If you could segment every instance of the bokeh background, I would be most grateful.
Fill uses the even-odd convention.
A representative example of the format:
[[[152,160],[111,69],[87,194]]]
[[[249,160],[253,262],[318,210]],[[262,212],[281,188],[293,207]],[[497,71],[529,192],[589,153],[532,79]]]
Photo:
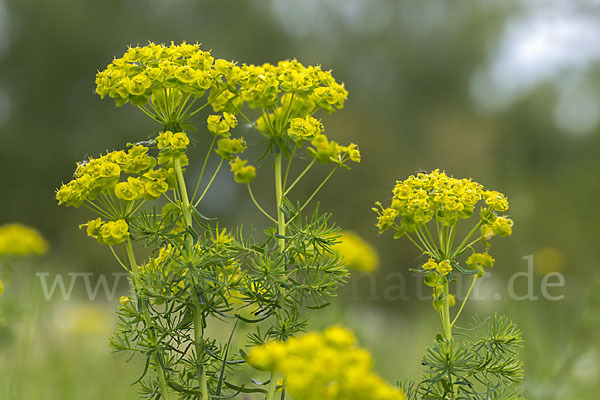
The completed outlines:
[[[313,320],[315,329],[336,322],[351,327],[375,356],[377,371],[390,380],[420,376],[420,358],[439,327],[429,301],[419,299],[418,282],[407,269],[416,265],[417,253],[406,243],[376,233],[373,202],[389,200],[394,182],[420,170],[443,169],[458,177],[467,176],[509,195],[515,227],[513,236],[495,243],[496,268],[479,290],[480,299],[469,304],[465,314],[507,313],[522,328],[527,345],[521,352],[526,368],[525,392],[528,399],[596,399],[600,384],[598,239],[600,235],[600,2],[594,1],[301,0],[205,1],[193,0],[119,0],[85,1],[0,0],[0,223],[19,221],[38,228],[53,246],[46,258],[12,263],[13,275],[0,302],[0,362],[1,398],[16,399],[136,399],[135,389],[128,385],[136,379],[140,365],[112,355],[106,345],[119,298],[88,300],[82,280],[75,285],[72,298],[66,301],[57,295],[45,302],[38,272],[61,273],[71,272],[120,273],[108,250],[89,239],[76,227],[89,219],[86,211],[57,207],[53,191],[72,175],[76,161],[145,138],[157,129],[148,118],[132,107],[118,108],[94,94],[94,75],[130,44],[177,41],[200,42],[217,57],[254,64],[296,58],[305,64],[320,64],[345,83],[350,95],[345,109],[323,118],[328,134],[338,141],[359,143],[364,160],[350,171],[338,173],[321,194],[321,208],[334,212],[336,223],[358,233],[379,250],[380,269],[372,274],[355,274],[332,306]],[[221,218],[224,225],[244,224],[265,227],[241,188],[223,171],[201,212]],[[537,300],[510,300],[507,284],[513,274],[528,271],[527,255],[533,255],[532,274],[516,280],[515,293],[524,296],[531,288]],[[545,273],[561,272],[565,285],[548,289],[551,295],[565,297],[555,302],[544,298],[541,288]],[[121,282],[118,294],[127,292],[126,281]],[[318,172],[310,179],[317,184],[321,177]]]

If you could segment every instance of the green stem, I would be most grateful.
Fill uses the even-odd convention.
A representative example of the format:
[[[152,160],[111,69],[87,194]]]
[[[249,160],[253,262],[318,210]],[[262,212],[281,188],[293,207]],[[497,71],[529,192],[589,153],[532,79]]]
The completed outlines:
[[[272,371],[271,375],[266,400],[274,400],[277,386],[277,382],[279,378],[278,374]]]
[[[197,182],[194,192],[192,196],[192,203],[196,197],[198,191],[202,180],[203,178],[206,166],[212,150],[216,141],[217,137],[217,135],[213,135],[213,138],[208,151],[204,160],[203,164],[198,181]]]
[[[427,224],[424,224],[425,231],[427,234],[427,236],[431,242],[431,247],[432,247],[437,250],[438,250],[437,252],[440,258],[443,258],[443,254],[441,252],[441,247],[440,249],[436,249],[435,246],[435,242]]]
[[[152,333],[152,339],[156,348],[154,356],[155,358],[154,362],[159,379],[161,390],[161,397],[165,400],[169,400],[170,398],[165,372],[162,367],[162,363],[160,361],[160,356],[158,350],[158,344],[154,335]],[[138,272],[138,268],[131,242],[128,238],[125,243],[126,245],[126,251],[130,265],[131,271],[135,280],[139,278]],[[152,332],[154,332],[154,326],[146,305],[146,299],[141,298],[140,304],[142,305],[142,313],[146,326],[150,328]]]
[[[449,284],[447,279],[443,286],[443,306],[442,310],[443,322],[443,327],[445,338],[449,340],[452,336],[451,329],[452,331],[452,326],[450,322],[449,307],[450,307],[449,302]]]
[[[123,262],[117,254],[111,245],[107,246],[109,247],[112,253],[120,265],[128,272],[130,272],[126,265]]]
[[[282,167],[282,155],[280,151],[275,157],[275,186],[277,210],[277,218],[278,234],[281,236],[285,236],[286,229],[285,218],[282,210],[283,198]],[[266,400],[274,400],[277,387],[278,373],[272,372],[270,380]],[[278,241],[279,249],[283,253],[285,246],[285,239],[279,237]],[[284,289],[281,290],[280,297],[280,301],[282,301],[283,306],[285,306],[286,296]]]
[[[423,249],[409,234],[410,233],[405,233],[405,236],[419,249],[422,253],[426,253],[426,250]]]
[[[204,354],[203,345],[203,330],[202,315],[200,309],[200,305],[198,299],[196,295],[194,295],[194,302],[195,306],[194,315],[194,333],[195,345],[198,358],[199,362],[203,363],[202,359]],[[208,389],[207,380],[206,369],[203,364],[200,377],[199,382],[201,390],[201,400],[208,400]]]
[[[291,166],[295,155],[298,148],[298,146],[294,146],[294,149],[291,154],[287,165],[285,174],[283,182],[283,187],[285,191],[286,194],[289,191],[285,189],[287,186],[288,178]]]
[[[203,353],[203,335],[202,310],[198,300],[198,296],[195,290],[196,287],[193,276],[191,276],[194,306],[193,316],[194,318],[194,336],[196,351],[197,351],[198,361],[202,363]],[[174,159],[174,167],[176,174],[182,204],[184,220],[187,227],[191,229],[192,225],[192,219],[191,208],[183,175],[180,159]],[[201,375],[199,379],[199,383],[200,387],[202,400],[208,400],[208,389],[206,372],[206,368],[203,364],[201,367]],[[193,237],[188,233],[185,237],[185,241],[184,246],[187,253],[190,254],[193,243]]]
[[[194,203],[194,207],[197,207],[208,191],[217,175],[223,163],[223,159],[221,159],[216,169],[211,178],[207,184],[203,192],[196,202]]]
[[[299,211],[302,212],[309,203],[331,177],[336,170],[337,170],[338,166],[336,166],[328,175],[324,180],[316,189],[306,201]]]
[[[457,224],[454,224],[450,229],[449,237],[447,241],[446,254],[448,254],[448,256],[451,252],[455,237],[456,232],[456,228]]]
[[[286,231],[285,217],[282,210],[283,200],[284,195],[283,191],[282,178],[282,154],[280,153],[275,156],[275,183],[276,195],[277,217],[278,233],[280,236],[284,236]],[[282,238],[278,239],[280,251],[283,251],[285,246],[285,240]]]
[[[174,167],[178,184],[180,196],[182,201],[182,209],[185,225],[186,223],[186,228],[191,228],[192,224],[192,220],[191,209],[181,165],[181,162],[179,158],[174,158]],[[186,250],[190,251],[191,245],[192,237],[188,234],[185,239]]]
[[[473,276],[473,280],[472,281],[469,289],[456,315],[450,324],[452,328],[458,319],[465,305],[467,300],[469,297],[474,286],[475,282],[478,278],[475,276]]]
[[[258,128],[244,113],[240,112],[240,114],[239,115],[256,130],[261,133],[262,133]]]
[[[284,192],[284,196],[286,196],[292,189],[301,179],[310,169],[315,163],[317,159],[313,159],[309,164],[300,174],[290,185]]]
[[[451,256],[450,259],[453,259],[456,255],[460,253],[469,240],[482,225],[484,221],[480,220],[469,233],[464,239],[458,247],[453,251]]]
[[[422,231],[422,228],[418,227],[420,228],[414,232],[421,243],[427,250],[430,254],[431,257],[436,257],[436,256],[440,257],[440,255],[435,253],[437,252],[433,249],[433,245],[430,244],[425,236]]]
[[[264,210],[256,200],[253,194],[250,183],[248,183],[247,186],[249,194],[253,202],[258,209],[269,219],[275,223],[278,224],[278,221],[276,220],[269,214]]]

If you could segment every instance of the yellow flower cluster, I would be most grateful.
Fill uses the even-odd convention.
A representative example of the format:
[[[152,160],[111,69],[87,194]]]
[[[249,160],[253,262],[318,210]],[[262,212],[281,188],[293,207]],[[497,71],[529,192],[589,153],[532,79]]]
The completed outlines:
[[[505,216],[497,216],[491,224],[484,225],[482,228],[482,234],[487,240],[495,235],[504,236],[508,236],[512,234],[513,221],[509,218]]]
[[[237,118],[232,114],[225,112],[221,115],[210,115],[207,119],[207,127],[210,132],[218,136],[225,137],[229,137],[230,135],[229,131],[237,126]]]
[[[163,165],[164,168],[170,168],[174,159],[180,159],[183,167],[189,163],[185,153],[190,142],[186,132],[180,132],[174,133],[170,131],[166,131],[160,133],[156,140],[157,147],[160,151],[158,157],[158,164]]]
[[[437,271],[437,273],[443,276],[444,276],[451,272],[452,268],[451,264],[449,260],[444,260],[438,263],[432,258],[430,258],[426,263],[422,265],[422,269],[425,270],[433,270]]]
[[[290,120],[290,126],[287,132],[288,136],[298,144],[300,145],[303,140],[312,140],[318,135],[322,133],[324,129],[320,121],[310,115],[306,115],[306,118],[294,118]]]
[[[109,245],[115,245],[123,242],[129,238],[130,234],[128,225],[126,221],[122,219],[115,221],[110,221],[106,222],[101,220],[101,217],[87,222],[87,224],[80,225],[80,228],[86,227],[86,229],[88,236],[95,238],[99,243]]]
[[[340,233],[342,237],[338,239],[339,243],[335,244],[333,248],[343,259],[346,266],[350,269],[366,272],[370,272],[376,269],[379,263],[379,258],[375,249],[356,233],[349,231],[344,231]]]
[[[360,162],[361,156],[357,146],[352,143],[347,146],[342,146],[335,142],[330,140],[323,134],[317,134],[311,141],[312,147],[307,149],[308,153],[315,159],[324,164],[331,162],[336,163],[341,166],[346,167],[345,162],[349,160],[355,162]]]
[[[291,338],[285,342],[276,341],[267,343],[252,350],[248,357],[248,363],[258,369],[277,372],[284,375],[286,389],[294,399],[301,400],[405,400],[402,392],[392,387],[371,371],[373,362],[368,352],[356,345],[356,339],[350,331],[338,326],[333,326],[320,333],[312,332],[299,337]]]
[[[457,223],[460,218],[467,218],[473,215],[475,207],[481,200],[485,199],[486,220],[490,217],[496,218],[495,212],[504,212],[508,210],[508,201],[504,195],[495,191],[485,191],[483,186],[469,179],[459,179],[451,177],[438,170],[428,173],[421,172],[402,181],[398,181],[393,190],[393,197],[390,207],[384,208],[380,203],[376,203],[379,208],[373,208],[379,216],[377,225],[381,233],[393,226],[400,231],[413,232],[434,218],[443,226],[451,226]],[[496,228],[491,233],[501,235],[507,235],[511,233],[512,221],[506,217],[497,217],[497,223],[493,218],[489,225]],[[400,217],[400,223],[395,222]]]
[[[82,205],[87,201],[94,201],[100,194],[113,195],[122,201],[149,200],[156,199],[175,185],[174,170],[167,165],[157,168],[157,159],[147,154],[149,148],[139,145],[132,145],[127,152],[122,150],[110,152],[98,158],[92,158],[78,165],[74,179],[60,187],[56,194],[56,198],[60,204],[78,207]],[[158,163],[167,163],[174,152],[185,151],[185,147],[189,141],[185,135],[171,134],[169,147],[164,147],[169,151],[159,155]],[[158,138],[159,143],[164,144],[166,132]],[[127,174],[132,175],[120,183],[121,174]]]
[[[199,44],[191,44],[183,43],[179,45],[172,44],[168,45],[150,43],[146,46],[129,48],[121,58],[117,58],[102,71],[96,75],[96,92],[103,98],[107,95],[115,100],[118,106],[130,102],[134,105],[144,105],[150,99],[162,109],[167,107],[160,107],[161,102],[165,103],[166,97],[174,98],[188,96],[201,97],[205,91],[213,86],[216,78],[220,73],[214,67],[214,60],[209,51],[201,51]]]
[[[328,112],[333,112],[335,108],[342,108],[347,97],[348,93],[342,84],[337,83],[329,71],[324,71],[318,66],[312,66],[306,67],[296,60],[280,61],[277,65],[265,64],[261,66],[243,64],[240,68],[232,63],[219,65],[215,65],[215,69],[221,69],[228,83],[235,85],[242,100],[247,103],[249,107],[259,109],[272,109],[277,106],[280,93],[282,98],[281,107],[286,106],[284,112],[290,115],[297,115],[298,111],[307,109],[309,113],[317,109],[323,109]],[[278,127],[268,123],[271,133],[275,134]]]
[[[241,153],[245,151],[247,147],[246,143],[243,138],[223,138],[218,140],[216,153],[222,157],[222,158],[230,161],[234,159],[234,155]]]
[[[0,256],[14,255],[19,256],[34,254],[45,254],[48,248],[48,244],[38,231],[30,227],[17,223],[11,223],[0,226]]]
[[[246,165],[248,160],[242,160],[237,156],[236,159],[230,162],[231,171],[234,173],[234,178],[235,182],[242,183],[250,183],[254,179],[256,174],[256,170],[254,166]]]
[[[487,253],[473,253],[467,258],[466,264],[471,266],[471,268],[475,270],[480,270],[476,275],[477,278],[481,278],[485,273],[485,268],[490,268],[494,266],[495,261],[493,257]]]

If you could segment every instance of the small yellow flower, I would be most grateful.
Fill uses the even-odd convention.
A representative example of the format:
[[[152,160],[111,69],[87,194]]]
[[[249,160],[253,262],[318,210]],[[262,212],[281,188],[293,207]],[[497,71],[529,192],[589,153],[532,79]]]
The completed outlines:
[[[438,265],[433,258],[430,258],[426,263],[422,265],[422,268],[425,270],[430,270],[437,269],[438,267]]]
[[[452,267],[450,261],[448,260],[444,260],[437,264],[437,266],[436,269],[438,273],[445,276],[446,275],[452,271]]]
[[[223,138],[218,140],[216,153],[223,158],[227,160],[233,160],[235,154],[241,153],[245,151],[247,147],[246,143],[243,138]]]
[[[242,160],[237,156],[236,159],[230,162],[231,171],[234,173],[234,178],[235,182],[240,183],[249,183],[255,178],[256,172],[255,166],[247,165],[248,160]]]
[[[128,225],[126,221],[122,219],[115,221],[109,221],[102,225],[99,236],[98,241],[104,244],[113,245],[121,243],[125,241],[129,236]]]
[[[512,229],[513,223],[512,219],[505,216],[499,216],[492,225],[492,229],[495,234],[501,236],[508,236],[512,234]]]
[[[119,301],[122,306],[125,306],[131,302],[131,299],[129,297],[125,296],[121,296]]]

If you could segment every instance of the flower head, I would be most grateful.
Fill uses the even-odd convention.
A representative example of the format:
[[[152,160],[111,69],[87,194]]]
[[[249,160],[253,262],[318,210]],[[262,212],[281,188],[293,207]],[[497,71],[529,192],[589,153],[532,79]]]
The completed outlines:
[[[379,261],[378,255],[375,249],[361,237],[355,233],[350,231],[341,231],[341,237],[337,240],[340,242],[333,246],[333,250],[337,251],[349,269],[367,272],[373,271],[377,268]]]
[[[284,342],[277,341],[269,342],[252,350],[247,359],[248,363],[258,369],[277,372],[285,376],[286,388],[296,400],[405,400],[404,394],[391,386],[371,371],[373,363],[369,353],[357,346],[355,336],[345,328],[333,326],[322,332],[311,332]]]
[[[0,226],[0,256],[10,255],[21,256],[32,254],[44,254],[48,249],[48,244],[38,231],[33,228],[17,223],[11,223]]]

